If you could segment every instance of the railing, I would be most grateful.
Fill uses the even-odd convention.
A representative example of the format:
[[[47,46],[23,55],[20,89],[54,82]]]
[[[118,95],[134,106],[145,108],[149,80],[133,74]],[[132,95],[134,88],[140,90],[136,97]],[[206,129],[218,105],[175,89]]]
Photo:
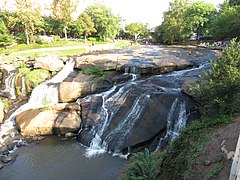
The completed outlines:
[[[240,133],[239,136],[235,152],[232,164],[230,173],[229,180],[240,180]]]

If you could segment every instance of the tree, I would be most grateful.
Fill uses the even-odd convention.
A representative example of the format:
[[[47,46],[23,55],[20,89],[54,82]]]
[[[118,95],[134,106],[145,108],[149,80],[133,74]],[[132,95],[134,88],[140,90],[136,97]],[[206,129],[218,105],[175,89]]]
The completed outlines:
[[[233,39],[230,45],[226,47],[226,48],[218,58],[218,61],[212,63],[212,68],[210,72],[206,72],[205,76],[203,76],[203,82],[197,85],[195,91],[195,96],[198,102],[200,103],[199,106],[203,114],[209,115],[222,114],[220,113],[229,114],[240,112],[240,71],[239,73],[240,65],[240,44]]]
[[[40,8],[34,7],[33,3],[29,0],[15,0],[17,9],[17,17],[18,23],[19,23],[23,26],[24,32],[26,39],[26,43],[28,44],[35,41],[34,39],[35,29],[36,25],[41,23],[42,20],[39,9]]]
[[[78,2],[80,1],[78,0],[53,0],[53,14],[55,18],[63,23],[64,29],[65,38],[67,41],[67,30],[68,24],[71,20],[72,22],[72,13],[75,12],[76,12]]]
[[[86,38],[88,35],[92,35],[90,34],[97,31],[96,30],[94,27],[94,24],[90,16],[85,12],[81,13],[76,21],[76,23],[78,27],[77,32],[78,30],[79,35],[83,33],[84,35],[84,41],[86,44]]]
[[[184,14],[183,14],[186,10],[189,5],[190,7],[190,4],[188,0],[174,0],[174,1],[169,3],[169,7],[168,11],[164,12],[164,19],[162,24],[161,25],[162,28],[161,31],[163,43],[170,44],[171,44],[177,41],[180,42],[189,35],[184,31],[185,24],[184,19]]]
[[[126,26],[125,28],[128,34],[134,37],[134,40],[137,40],[139,36],[145,37],[144,36],[148,35],[148,31],[149,32],[146,24],[145,26],[143,23],[139,23],[135,22],[136,23],[132,23]]]
[[[205,3],[200,1],[196,1],[198,2],[195,2],[188,7],[184,13],[185,28],[186,32],[188,32],[191,34],[196,33],[198,38],[199,35],[203,35],[208,34],[209,26],[216,12],[216,10],[213,4],[209,3]]]
[[[221,39],[229,39],[237,37],[240,38],[240,5],[238,6],[232,6],[225,8],[221,11],[220,11],[218,16],[214,19],[211,30],[212,35],[216,38]]]
[[[0,47],[2,47],[8,45],[12,43],[12,39],[10,37],[8,33],[8,30],[6,26],[5,25],[4,21],[0,18]]]
[[[56,19],[51,16],[43,16],[43,21],[42,28],[44,32],[44,34],[51,35],[59,35],[59,37],[61,32],[60,30],[61,26],[61,22],[60,21]]]
[[[229,0],[229,5],[232,6],[236,5],[240,5],[240,0]]]
[[[85,12],[89,15],[94,23],[94,27],[101,40],[106,41],[107,38],[114,39],[119,32],[120,28],[119,24],[120,20],[121,19],[117,17],[112,13],[111,9],[110,9],[103,5],[99,4],[94,4],[96,5],[87,7]]]

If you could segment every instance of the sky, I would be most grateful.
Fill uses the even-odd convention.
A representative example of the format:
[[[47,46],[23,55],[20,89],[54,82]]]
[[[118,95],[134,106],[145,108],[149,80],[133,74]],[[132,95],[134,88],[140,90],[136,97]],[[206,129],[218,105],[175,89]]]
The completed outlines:
[[[112,9],[113,13],[122,17],[124,24],[129,24],[133,22],[140,22],[145,24],[147,23],[150,27],[154,27],[160,25],[163,19],[163,12],[167,10],[169,5],[169,2],[174,0],[80,0],[78,12],[79,13],[83,11],[86,6],[91,5],[95,2],[99,2]],[[216,6],[224,1],[225,0],[202,0],[202,1],[211,3],[215,5]],[[52,2],[52,0],[37,0],[38,3],[44,3],[48,4]],[[0,0],[0,6],[4,1],[5,0]],[[7,2],[14,1],[12,0],[7,0]],[[197,0],[192,0],[195,1]]]

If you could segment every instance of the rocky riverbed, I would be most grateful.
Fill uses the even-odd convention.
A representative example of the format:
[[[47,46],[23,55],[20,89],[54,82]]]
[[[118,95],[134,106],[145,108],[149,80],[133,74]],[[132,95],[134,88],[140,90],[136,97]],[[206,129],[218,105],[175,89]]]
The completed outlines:
[[[82,144],[89,146],[89,152],[102,152],[111,151],[117,153],[131,153],[147,147],[153,150],[157,148],[160,140],[168,141],[166,137],[167,132],[174,138],[174,133],[178,133],[183,124],[196,118],[191,95],[192,84],[199,79],[199,75],[210,68],[209,62],[216,60],[216,51],[185,47],[141,46],[136,48],[103,51],[71,57],[43,57],[32,60],[24,59],[14,62],[8,61],[0,62],[1,76],[1,92],[0,117],[2,121],[0,132],[1,146],[6,155],[10,146],[20,145],[18,140],[24,137],[32,137],[42,135],[66,135],[70,133],[76,136]],[[27,98],[28,104],[21,107],[22,109],[13,108],[14,103]],[[84,73],[85,69],[96,70],[99,72]],[[39,81],[38,76],[45,82],[38,86]],[[174,129],[176,122],[182,122],[180,126]],[[38,72],[37,77],[32,75]],[[16,113],[11,117],[12,112]]]

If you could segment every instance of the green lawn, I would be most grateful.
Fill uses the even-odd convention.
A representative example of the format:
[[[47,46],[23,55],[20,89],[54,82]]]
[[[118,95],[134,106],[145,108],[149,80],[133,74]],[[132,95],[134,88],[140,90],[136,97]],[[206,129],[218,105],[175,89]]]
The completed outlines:
[[[0,49],[0,54],[2,57],[2,61],[9,60],[13,60],[19,58],[17,57],[21,57],[33,59],[36,57],[49,55],[68,56],[80,54],[86,52],[85,48],[79,49],[57,50],[50,50],[43,52],[22,52],[25,50],[29,50],[45,48],[63,47],[74,46],[91,46],[92,42],[88,41],[87,43],[84,43],[83,40],[75,41],[65,41],[61,40],[63,41],[57,41],[53,43],[45,44],[32,44],[28,45],[24,44],[20,44],[8,49]],[[123,48],[129,46],[130,42],[131,41],[123,40],[121,41],[114,46],[117,48]],[[98,42],[97,40],[96,44],[105,44],[110,42]]]

